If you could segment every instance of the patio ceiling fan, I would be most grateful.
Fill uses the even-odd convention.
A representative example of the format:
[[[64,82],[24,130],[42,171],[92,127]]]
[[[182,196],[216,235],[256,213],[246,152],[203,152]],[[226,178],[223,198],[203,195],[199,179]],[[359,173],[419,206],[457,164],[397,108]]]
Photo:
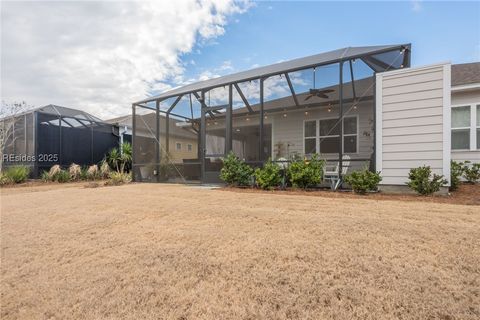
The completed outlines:
[[[309,90],[309,94],[305,99],[305,101],[308,100],[314,96],[321,98],[327,99],[330,97],[326,94],[336,91],[332,89],[316,89],[314,88]]]
[[[316,89],[315,80],[316,77],[315,76],[316,68],[314,68],[313,71],[313,88],[309,90],[309,95],[305,98],[305,102],[306,101],[315,96],[321,98],[327,99],[330,97],[326,94],[336,91],[333,89]]]

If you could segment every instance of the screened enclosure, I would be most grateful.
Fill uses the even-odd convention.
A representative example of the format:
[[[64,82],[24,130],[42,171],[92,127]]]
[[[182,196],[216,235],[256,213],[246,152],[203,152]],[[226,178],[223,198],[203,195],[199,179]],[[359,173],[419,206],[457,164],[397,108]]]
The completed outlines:
[[[202,183],[218,182],[223,158],[231,151],[254,167],[262,166],[268,159],[283,164],[299,158],[307,159],[316,154],[330,164],[336,164],[342,174],[367,167],[374,171],[375,143],[375,73],[410,67],[410,45],[401,45],[347,48],[280,63],[187,85],[132,104],[133,122],[133,159],[134,177],[136,181]]]
[[[83,111],[53,105],[50,105],[0,120],[0,126],[3,132],[2,137],[6,140],[2,144],[2,165],[6,167],[14,165],[25,165],[30,167],[32,177],[38,177],[43,170],[49,170],[51,166],[58,164],[65,167],[73,163],[81,165],[89,165],[99,163],[110,149],[118,146],[118,127],[114,125],[105,123],[99,119]]]

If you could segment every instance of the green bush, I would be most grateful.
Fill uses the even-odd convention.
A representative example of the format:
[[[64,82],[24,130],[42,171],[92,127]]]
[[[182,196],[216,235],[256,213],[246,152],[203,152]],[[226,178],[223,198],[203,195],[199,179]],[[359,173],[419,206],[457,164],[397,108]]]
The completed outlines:
[[[131,182],[132,178],[131,173],[125,173],[113,171],[109,175],[109,179],[106,183],[106,185],[110,185],[115,186],[120,185]]]
[[[51,176],[50,178],[49,172],[44,170],[44,172],[43,170],[40,176],[40,179],[44,182],[52,181],[51,180]]]
[[[246,186],[251,184],[251,178],[253,173],[253,169],[243,161],[238,158],[232,151],[223,160],[223,166],[220,172],[220,178],[229,185]]]
[[[472,165],[470,161],[465,161],[463,167],[463,175],[464,177],[468,182],[473,184],[473,183],[477,182],[480,178],[480,163],[473,163]]]
[[[464,163],[462,162],[457,162],[452,160],[451,163],[451,182],[450,191],[454,191],[458,189],[458,187],[460,184],[460,179],[464,172]]]
[[[254,173],[256,180],[257,185],[261,188],[270,190],[280,185],[282,178],[280,172],[280,167],[276,164],[271,162],[270,158],[262,168],[257,168]]]
[[[291,163],[288,167],[287,172],[288,177],[293,187],[298,187],[302,188],[313,187],[321,183],[322,180],[325,161],[318,159],[318,155],[314,154],[310,160],[296,160]]]
[[[0,174],[0,186],[6,185],[11,183],[10,179],[8,179],[8,178],[3,172],[1,173]]]
[[[407,184],[411,189],[422,195],[429,195],[440,190],[440,187],[444,186],[447,182],[442,175],[432,174],[430,166],[424,166],[416,168],[412,168],[409,173],[409,180],[410,180]]]
[[[349,175],[345,176],[345,180],[352,188],[354,192],[360,194],[364,194],[368,191],[376,191],[379,183],[382,179],[379,172],[372,172],[365,168],[364,170],[360,171],[354,171]]]
[[[61,183],[65,183],[70,181],[71,179],[70,173],[68,171],[64,170],[60,170],[59,173],[58,171],[54,177],[54,181]]]
[[[28,178],[30,173],[30,168],[26,166],[18,165],[19,166],[14,166],[6,168],[2,174],[1,180],[0,183],[3,184],[16,184],[25,182]]]
[[[88,167],[84,166],[82,166],[80,174],[80,180],[88,180],[89,176],[88,178]]]

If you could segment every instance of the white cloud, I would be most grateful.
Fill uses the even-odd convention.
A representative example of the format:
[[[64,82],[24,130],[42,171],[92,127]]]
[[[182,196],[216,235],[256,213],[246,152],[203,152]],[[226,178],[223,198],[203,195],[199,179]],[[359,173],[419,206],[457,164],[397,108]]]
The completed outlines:
[[[420,0],[413,0],[411,1],[412,7],[412,11],[416,12],[420,12],[422,9],[422,5]]]
[[[51,103],[82,109],[105,118],[130,112],[130,103],[140,99],[154,91],[161,91],[171,88],[165,81],[171,79],[176,82],[182,79],[184,65],[180,60],[181,55],[191,51],[198,41],[205,43],[223,34],[228,17],[248,10],[249,3],[230,0],[178,0],[174,1],[135,1],[119,2],[115,1],[35,2],[3,2],[1,15],[2,67],[1,73],[2,99],[9,101],[25,101],[38,106]]]

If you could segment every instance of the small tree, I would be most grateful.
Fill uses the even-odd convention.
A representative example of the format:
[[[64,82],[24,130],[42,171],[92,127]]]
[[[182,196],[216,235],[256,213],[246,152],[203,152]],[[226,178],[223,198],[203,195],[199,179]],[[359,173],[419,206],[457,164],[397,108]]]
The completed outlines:
[[[412,168],[409,173],[409,180],[410,180],[407,184],[411,189],[422,195],[429,195],[440,190],[440,188],[446,184],[447,182],[442,175],[432,174],[430,166],[424,166],[416,168]]]

